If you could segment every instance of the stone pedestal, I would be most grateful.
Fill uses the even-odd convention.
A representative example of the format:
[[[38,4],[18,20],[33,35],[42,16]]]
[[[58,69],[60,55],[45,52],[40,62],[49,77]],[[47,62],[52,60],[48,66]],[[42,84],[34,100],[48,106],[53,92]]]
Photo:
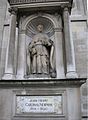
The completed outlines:
[[[45,120],[43,119],[50,120],[80,120],[81,118],[80,107],[80,86],[84,83],[85,83],[86,78],[82,79],[34,79],[26,80],[25,78],[25,81],[23,80],[14,81],[10,80],[4,80],[0,82],[0,102],[1,106],[0,113],[0,119],[11,120]],[[8,108],[8,112],[7,110]]]

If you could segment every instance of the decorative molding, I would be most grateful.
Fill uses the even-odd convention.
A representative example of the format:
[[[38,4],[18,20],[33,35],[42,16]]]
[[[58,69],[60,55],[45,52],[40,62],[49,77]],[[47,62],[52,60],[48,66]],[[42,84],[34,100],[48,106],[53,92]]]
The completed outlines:
[[[38,78],[34,79],[30,78],[31,79],[26,79],[24,80],[18,79],[14,81],[15,80],[7,80],[9,79],[4,80],[4,79],[0,81],[0,88],[4,87],[2,88],[6,87],[4,88],[8,88],[13,87],[11,88],[16,87],[22,87],[22,88],[26,87],[30,88],[28,87],[32,87],[36,85],[36,87],[40,87],[38,86],[45,87],[43,86],[47,87],[48,85],[48,87],[57,86],[71,86],[69,87],[74,86],[80,86],[86,82],[87,78],[69,78],[63,79],[51,78],[53,79],[49,78],[51,79],[47,78],[49,79],[45,78],[40,78],[42,79]]]
[[[69,11],[69,9],[66,5],[64,8],[64,11]]]
[[[26,30],[19,30],[19,34],[26,34]]]
[[[8,1],[11,5],[20,4],[31,3],[29,4],[34,3],[42,3],[46,2],[44,3],[49,2],[71,2],[73,0],[8,0]]]
[[[57,32],[62,32],[63,29],[61,28],[54,28],[54,31]]]
[[[11,7],[7,9],[9,10],[8,11],[12,14],[16,15],[17,13],[17,9],[18,11],[17,7],[13,7],[15,8]]]

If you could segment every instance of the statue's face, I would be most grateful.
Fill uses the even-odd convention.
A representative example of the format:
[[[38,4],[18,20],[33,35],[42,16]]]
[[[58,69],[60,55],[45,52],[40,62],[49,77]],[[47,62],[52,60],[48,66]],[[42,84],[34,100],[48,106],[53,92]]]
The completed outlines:
[[[39,32],[42,32],[43,30],[43,25],[38,25],[37,29],[38,29]]]

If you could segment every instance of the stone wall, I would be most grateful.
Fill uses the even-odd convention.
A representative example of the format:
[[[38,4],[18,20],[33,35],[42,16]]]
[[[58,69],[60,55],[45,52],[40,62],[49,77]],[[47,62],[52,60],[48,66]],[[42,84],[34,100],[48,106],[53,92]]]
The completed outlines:
[[[76,64],[76,68],[78,76],[79,77],[87,77],[88,75],[88,57],[87,59],[88,55],[88,48],[87,33],[88,26],[87,23],[87,0],[74,0],[73,5],[72,13],[71,18],[71,22],[72,32],[74,44]],[[87,113],[88,109],[87,107],[88,105],[88,100],[87,102],[88,96],[87,90],[88,84],[88,82],[86,83],[80,88],[81,92],[81,109],[82,115],[81,113],[83,120],[86,120],[87,119],[86,116],[88,117],[88,111]]]
[[[76,58],[75,56],[76,60],[76,66],[78,77],[82,77],[80,78],[85,77],[87,77],[87,25],[86,20],[81,21],[83,20],[73,20],[71,24],[72,26],[72,31],[74,44],[75,54]]]
[[[80,115],[80,90],[79,86],[76,85],[80,83],[74,83],[78,81],[74,80],[71,80],[69,83],[69,80],[62,80],[62,82],[61,82],[58,80],[57,84],[55,80],[50,83],[49,81],[47,82],[43,81],[38,84],[37,85],[35,80],[35,83],[27,82],[20,82],[22,81],[16,82],[14,80],[10,82],[2,82],[1,84],[2,86],[0,88],[0,120],[36,120],[34,119],[39,120],[80,120],[81,116]],[[62,112],[59,114],[55,112],[50,113],[48,112],[44,114],[45,113],[38,113],[36,114],[35,112],[31,113],[32,112],[26,113],[21,111],[17,112],[17,97],[28,96],[26,97],[39,96],[43,97],[45,96],[49,97],[50,96],[59,96],[57,95],[61,95],[63,99],[62,100],[61,106],[62,106],[60,110]],[[22,110],[23,107],[19,108]],[[21,105],[22,106],[23,106],[22,102]],[[65,86],[66,84],[66,88]],[[52,101],[51,99],[50,101]],[[26,100],[25,102],[27,102]],[[24,108],[25,110],[25,107]]]
[[[80,20],[76,20],[78,21],[72,21],[72,29],[74,44],[75,51],[76,67],[77,73],[80,78],[85,77],[87,77],[87,63],[88,65],[87,58],[87,24],[85,20],[84,21]],[[81,87],[81,95],[82,107],[81,105],[82,109],[82,115],[85,116],[86,116],[87,106],[86,108],[87,104],[87,95],[88,97],[87,88],[88,84],[87,83],[85,84]]]
[[[71,24],[73,39],[74,43],[75,55],[76,64],[76,68],[78,75],[80,78],[85,77],[83,78],[87,77],[88,72],[87,69],[88,65],[88,61],[87,57],[88,51],[87,46],[88,48],[87,37],[87,23],[86,10],[86,6],[83,5],[86,5],[86,0],[74,0],[72,12],[72,14],[70,18],[71,20]],[[0,61],[0,76],[3,75],[4,71],[5,61],[6,57],[6,53],[9,36],[9,33],[10,15],[7,11],[9,6],[6,0],[0,0]],[[6,113],[2,116],[7,116],[4,118],[0,118],[0,120],[5,119],[8,117],[8,120],[10,119],[11,112],[8,113],[7,111],[9,107],[9,100],[11,100],[10,95],[11,95],[11,91],[10,90],[0,90],[0,106],[2,106],[3,102],[7,104],[6,106],[4,103],[4,106],[2,110],[0,110],[0,114]],[[81,108],[83,109],[81,109],[83,120],[87,120],[86,115],[88,118],[87,113],[87,99],[88,95],[87,90],[88,82],[82,86],[80,90],[81,90]],[[4,47],[2,49],[2,45],[3,43]],[[7,98],[6,93],[8,96]],[[6,92],[4,91],[7,91],[7,94]],[[7,112],[2,112],[5,111]],[[3,31],[4,29],[4,33]]]

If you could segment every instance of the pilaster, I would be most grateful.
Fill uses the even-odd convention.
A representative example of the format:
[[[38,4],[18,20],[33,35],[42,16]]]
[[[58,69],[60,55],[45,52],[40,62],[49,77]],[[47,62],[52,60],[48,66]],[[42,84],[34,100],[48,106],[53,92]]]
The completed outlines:
[[[15,71],[14,67],[15,69],[14,64],[14,60],[15,46],[16,30],[16,17],[17,9],[15,8],[9,8],[9,12],[11,13],[11,17],[10,30],[10,37],[7,51],[6,63],[4,76],[3,79],[8,79],[6,78],[11,79],[15,79]]]
[[[18,49],[18,58],[17,71],[16,79],[22,79],[20,80],[25,79],[24,77],[26,73],[26,31],[21,29],[19,26],[19,36]]]
[[[66,57],[66,68],[67,66],[66,71],[66,77],[69,78],[77,78],[77,76],[75,66],[75,59],[73,45],[72,38],[71,40],[70,28],[69,13],[69,8],[68,7],[64,7],[63,11],[63,15],[64,27],[64,31],[65,43]]]
[[[62,27],[58,27],[60,28],[54,28],[55,36],[55,49],[56,53],[55,51],[56,55],[56,68],[57,74],[57,78],[62,79],[60,78],[65,78],[64,66],[62,65],[64,65],[63,60],[63,48],[62,44],[63,40],[62,33]],[[60,21],[61,23],[61,20]],[[62,25],[61,24],[61,26],[62,26]]]

